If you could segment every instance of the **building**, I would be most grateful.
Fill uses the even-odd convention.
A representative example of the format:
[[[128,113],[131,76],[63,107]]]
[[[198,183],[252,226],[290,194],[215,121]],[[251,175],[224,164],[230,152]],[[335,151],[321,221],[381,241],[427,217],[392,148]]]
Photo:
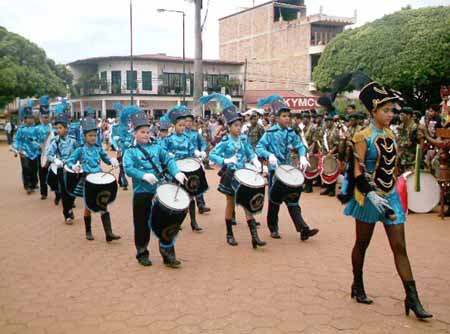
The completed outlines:
[[[183,103],[183,59],[162,54],[133,56],[133,75],[130,69],[130,58],[119,56],[101,57],[78,60],[67,64],[74,76],[74,84],[75,92],[71,97],[72,111],[75,117],[80,117],[85,110],[89,106],[97,110],[99,117],[115,117],[116,113],[112,105],[116,103],[130,105],[131,91],[133,87],[134,103],[150,113],[154,117],[158,118],[171,107]],[[241,107],[243,96],[244,63],[238,61],[204,60],[204,91],[208,93],[219,92],[230,95],[234,103]],[[193,59],[187,58],[185,63],[186,67],[186,104],[192,109],[193,103]]]
[[[311,78],[311,74],[327,44],[338,34],[342,32],[345,26],[356,23],[356,18],[335,17],[322,14],[308,16],[304,0],[277,0],[264,3],[219,19],[220,59],[224,61],[246,62],[246,93],[254,94],[262,94],[265,90],[269,96],[272,90],[286,91],[288,95],[309,97],[315,93],[315,87]]]

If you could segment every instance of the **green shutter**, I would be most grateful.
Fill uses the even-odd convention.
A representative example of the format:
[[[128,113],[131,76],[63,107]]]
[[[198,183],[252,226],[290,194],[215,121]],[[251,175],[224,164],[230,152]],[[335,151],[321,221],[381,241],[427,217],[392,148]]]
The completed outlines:
[[[152,72],[150,71],[142,71],[142,89],[145,90],[152,90]]]
[[[127,90],[132,90],[130,89],[136,90],[137,86],[137,71],[133,71],[133,76],[132,78],[131,71],[127,71]]]

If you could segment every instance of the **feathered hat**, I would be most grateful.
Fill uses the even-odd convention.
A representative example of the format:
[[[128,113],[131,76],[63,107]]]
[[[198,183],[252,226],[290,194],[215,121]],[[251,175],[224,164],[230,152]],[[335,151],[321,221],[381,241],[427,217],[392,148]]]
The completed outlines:
[[[83,134],[85,134],[91,131],[96,130],[97,130],[97,123],[95,119],[89,116],[84,118],[81,125],[82,127]]]
[[[142,111],[143,110],[134,105],[132,105],[123,109],[120,114],[120,123],[123,125],[127,126],[130,119],[132,115]]]
[[[19,117],[22,121],[23,120],[26,118],[33,117],[33,113],[32,109],[34,105],[34,101],[30,99],[30,100],[27,101],[27,103],[19,108]]]
[[[116,116],[119,117],[120,117],[122,112],[124,108],[123,104],[119,103],[115,103],[111,106],[116,110]]]
[[[265,106],[270,105],[274,114],[278,117],[282,111],[290,111],[290,109],[288,105],[284,99],[279,95],[271,95],[267,97],[258,101],[258,107],[261,108]]]
[[[186,117],[188,113],[188,108],[184,105],[179,105],[172,107],[166,114],[167,117],[173,125],[174,124],[178,121],[176,120],[182,119]]]
[[[39,107],[39,111],[42,116],[48,116],[50,111],[49,108],[50,97],[47,95],[45,95],[40,97],[39,102],[40,106]]]
[[[213,93],[206,96],[200,97],[199,102],[204,105],[214,101],[218,103],[227,123],[230,124],[237,120],[241,120],[242,118],[241,114],[240,114],[238,109],[232,102],[229,97],[218,93]]]

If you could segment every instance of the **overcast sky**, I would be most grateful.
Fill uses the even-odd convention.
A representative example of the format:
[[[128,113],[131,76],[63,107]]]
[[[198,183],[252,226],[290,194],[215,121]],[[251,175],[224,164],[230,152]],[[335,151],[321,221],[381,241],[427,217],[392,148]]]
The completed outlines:
[[[97,56],[125,55],[129,54],[129,0],[0,0],[0,25],[29,39],[44,49],[49,57],[60,63],[65,63],[80,59]],[[134,42],[134,54],[161,53],[177,56],[182,56],[182,24],[181,15],[169,13],[156,13],[157,8],[177,9],[186,11],[187,29],[186,33],[187,43],[187,56],[192,57],[194,53],[193,4],[185,0],[133,0]],[[450,0],[347,0],[343,1],[329,0],[306,1],[308,15],[318,13],[321,5],[325,14],[352,17],[355,10],[357,10],[358,26],[398,10],[409,4],[414,8],[427,6],[450,5]],[[209,0],[209,12],[204,32],[204,58],[219,59],[218,30],[218,19],[253,5],[253,0]],[[267,2],[266,0],[254,0],[255,4]],[[208,0],[203,0],[205,8]]]

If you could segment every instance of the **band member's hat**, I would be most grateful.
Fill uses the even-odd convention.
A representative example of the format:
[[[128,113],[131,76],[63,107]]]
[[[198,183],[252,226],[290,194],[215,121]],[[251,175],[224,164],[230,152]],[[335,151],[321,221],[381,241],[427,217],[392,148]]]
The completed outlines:
[[[81,125],[82,127],[83,134],[85,134],[91,131],[96,130],[97,130],[97,123],[95,119],[91,117],[85,117],[83,120]]]
[[[237,107],[233,105],[226,108],[222,111],[227,124],[230,125],[234,122],[238,120],[242,120],[242,116],[238,111]]]
[[[43,95],[45,96],[41,96],[39,100],[39,111],[41,116],[49,116],[49,107],[50,97],[47,95]]]
[[[290,112],[290,109],[288,105],[284,99],[279,95],[272,95],[258,101],[258,107],[260,108],[265,106],[270,105],[273,113],[277,116],[279,116],[281,112],[285,111]]]
[[[69,121],[69,115],[67,113],[63,112],[58,114],[57,114],[55,118],[55,125],[60,124],[67,126],[67,125]]]
[[[413,109],[410,107],[406,106],[402,108],[400,112],[403,113],[410,115],[414,114],[413,113]]]
[[[136,130],[140,127],[145,126],[149,126],[150,124],[147,115],[144,111],[140,111],[135,113],[131,116],[131,122],[134,128],[134,130]]]
[[[89,117],[96,118],[96,110],[93,108],[89,106],[85,109],[84,113],[85,111],[85,117]]]
[[[375,110],[379,107],[388,102],[397,102],[401,100],[401,98],[398,93],[391,90],[387,88],[376,82],[371,82],[362,88],[359,95],[359,98],[366,108],[371,112]]]

